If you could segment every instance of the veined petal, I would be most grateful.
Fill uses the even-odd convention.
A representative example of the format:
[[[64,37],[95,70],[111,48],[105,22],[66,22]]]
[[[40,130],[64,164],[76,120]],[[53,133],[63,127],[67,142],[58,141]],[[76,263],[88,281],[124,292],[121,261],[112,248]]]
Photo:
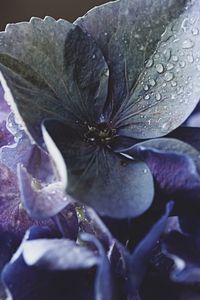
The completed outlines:
[[[35,140],[42,145],[41,129],[40,127],[41,123],[44,118],[56,118],[76,128],[86,121],[92,122],[99,118],[105,102],[107,93],[108,72],[108,68],[100,50],[97,47],[94,41],[88,35],[84,34],[80,28],[61,19],[57,21],[50,17],[46,17],[44,20],[37,18],[32,18],[29,23],[25,22],[8,25],[5,32],[0,33],[0,69],[2,73],[1,80],[6,93],[5,98],[11,104],[12,108],[18,115],[19,120],[23,119],[24,125]]]
[[[113,111],[112,121],[122,134],[136,138],[151,138],[165,135],[183,123],[195,107],[199,100],[200,87],[199,82],[199,66],[193,62],[200,60],[199,53],[200,41],[199,37],[200,25],[199,13],[200,6],[199,1],[172,1],[122,0],[118,0],[93,9],[82,18],[78,19],[75,23],[93,36],[104,55],[110,69],[109,104],[109,109]]]
[[[80,139],[75,132],[61,123],[56,121],[50,120],[44,123],[47,131],[62,154],[65,161],[68,174],[68,180],[67,193],[77,200],[95,208],[100,214],[118,218],[133,217],[139,215],[150,207],[153,197],[153,181],[151,173],[145,163],[128,159],[120,155],[113,153],[106,148],[96,145],[91,144]]]

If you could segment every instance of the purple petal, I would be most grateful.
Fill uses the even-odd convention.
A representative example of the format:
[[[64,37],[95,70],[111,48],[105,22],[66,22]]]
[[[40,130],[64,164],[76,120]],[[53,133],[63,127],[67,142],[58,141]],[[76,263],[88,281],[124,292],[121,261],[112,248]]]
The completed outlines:
[[[194,240],[190,236],[181,234],[182,233],[173,230],[165,239],[165,250],[167,255],[174,260],[175,266],[171,273],[171,279],[176,282],[185,283],[200,283],[200,262],[199,249],[197,249]]]
[[[82,240],[93,244],[97,248],[100,258],[99,267],[98,265],[97,271],[95,285],[95,300],[116,300],[118,299],[118,295],[114,295],[116,296],[114,298],[113,282],[111,272],[111,267],[107,257],[104,249],[100,242],[93,236],[88,234],[82,234],[81,237]]]
[[[77,245],[74,241],[69,240],[65,239],[37,239],[37,240],[25,242],[23,248],[23,256],[26,264],[30,266],[34,266],[42,268],[46,270],[56,271],[87,269],[99,264],[99,257],[95,255],[92,251],[82,246]]]
[[[0,124],[0,147],[7,145],[12,144],[14,143],[14,139],[13,135],[9,132],[6,126],[6,121],[2,121]]]
[[[166,227],[168,218],[172,210],[173,206],[173,202],[169,202],[166,207],[166,211],[164,215],[156,222],[149,232],[144,238],[137,246],[133,252],[131,257],[130,264],[130,274],[129,287],[130,293],[135,293],[141,284],[146,272],[149,260],[152,253],[152,249],[154,248],[161,235],[164,231],[165,227]]]
[[[179,127],[168,135],[168,137],[172,138],[176,138],[183,141],[183,142],[187,143],[195,148],[199,151],[200,151],[200,128],[194,127]]]
[[[0,158],[1,162],[11,169],[16,175],[17,171],[17,166],[19,163],[24,165],[27,169],[33,176],[39,180],[47,182],[51,182],[55,179],[53,173],[51,162],[49,156],[43,151],[39,149],[36,145],[32,144],[28,136],[23,132],[21,132],[21,136],[16,143],[9,146],[5,146],[1,148],[0,153]]]
[[[29,217],[27,213],[23,207],[21,203],[20,196],[18,188],[17,179],[16,175],[9,170],[6,166],[0,165],[0,184],[1,188],[0,195],[0,232],[7,232],[14,235],[18,241],[20,241],[25,232],[28,228],[34,224],[48,225],[52,228],[55,228],[54,224],[50,221],[45,221],[39,222],[35,221]]]
[[[4,268],[2,276],[4,283],[12,296],[12,300],[35,300],[44,299],[53,300],[57,299],[62,300],[93,300],[94,287],[95,269],[71,271],[50,271],[39,268],[28,266],[25,262],[21,251],[18,252],[7,266]],[[45,238],[46,243],[50,237],[52,237],[47,229],[39,228],[32,228],[28,235],[28,239],[36,239],[37,243],[37,238],[41,239]],[[25,238],[25,243],[28,243]],[[23,243],[21,249],[23,249]],[[70,257],[70,252],[68,254]],[[50,244],[51,240],[49,240]]]
[[[175,209],[176,213],[183,215],[190,212],[194,214],[200,209],[200,177],[198,172],[197,167],[199,168],[198,164],[196,165],[192,158],[186,154],[182,154],[177,151],[158,150],[152,147],[147,147],[143,146],[137,149],[139,157],[145,161],[149,167],[152,173],[155,180],[156,184],[157,193],[156,194],[159,199],[166,200],[172,199],[176,200],[175,203]]]
[[[18,172],[19,180],[19,187],[23,205],[26,209],[31,217],[35,219],[43,219],[54,216],[66,207],[71,201],[70,197],[67,197],[60,182],[55,182],[50,184],[43,187],[39,186],[39,182],[30,175],[24,167],[19,166]]]

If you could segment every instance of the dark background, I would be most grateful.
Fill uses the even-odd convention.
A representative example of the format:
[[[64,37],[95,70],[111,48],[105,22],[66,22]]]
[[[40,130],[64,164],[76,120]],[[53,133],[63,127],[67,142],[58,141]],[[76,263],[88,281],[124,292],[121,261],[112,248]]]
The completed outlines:
[[[96,5],[102,4],[109,1],[97,0],[0,0],[0,30],[4,30],[7,23],[10,23],[22,21],[28,21],[32,16],[36,16],[43,17],[47,15],[53,16],[55,18],[63,18],[69,21],[74,21],[78,17],[84,14],[90,9]]]

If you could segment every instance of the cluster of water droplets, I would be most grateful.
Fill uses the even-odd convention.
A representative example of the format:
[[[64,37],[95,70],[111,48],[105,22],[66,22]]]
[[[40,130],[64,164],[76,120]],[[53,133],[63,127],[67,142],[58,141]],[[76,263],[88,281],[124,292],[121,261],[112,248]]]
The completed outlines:
[[[194,6],[194,8],[188,12],[186,11],[179,19],[169,26],[163,34],[161,40],[156,50],[146,63],[144,71],[140,80],[140,86],[135,88],[134,95],[134,99],[140,99],[137,105],[137,109],[140,114],[140,118],[147,119],[144,126],[151,125],[152,122],[151,115],[155,116],[157,113],[157,121],[153,116],[153,123],[157,123],[162,129],[163,133],[168,132],[173,122],[173,106],[176,111],[175,116],[181,120],[185,112],[188,108],[188,103],[190,108],[190,104],[195,102],[200,92],[200,18]],[[177,114],[177,109],[181,113]]]

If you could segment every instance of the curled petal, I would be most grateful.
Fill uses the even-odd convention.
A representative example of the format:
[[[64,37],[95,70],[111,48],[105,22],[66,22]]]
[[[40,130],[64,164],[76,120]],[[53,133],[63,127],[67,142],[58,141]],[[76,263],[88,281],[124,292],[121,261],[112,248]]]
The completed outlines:
[[[70,198],[66,196],[66,195],[62,187],[62,184],[58,182],[52,183],[44,187],[40,187],[38,182],[30,175],[24,167],[19,166],[18,172],[19,176],[19,186],[23,205],[26,209],[32,218],[37,219],[43,219],[54,216],[66,207],[70,202]]]

